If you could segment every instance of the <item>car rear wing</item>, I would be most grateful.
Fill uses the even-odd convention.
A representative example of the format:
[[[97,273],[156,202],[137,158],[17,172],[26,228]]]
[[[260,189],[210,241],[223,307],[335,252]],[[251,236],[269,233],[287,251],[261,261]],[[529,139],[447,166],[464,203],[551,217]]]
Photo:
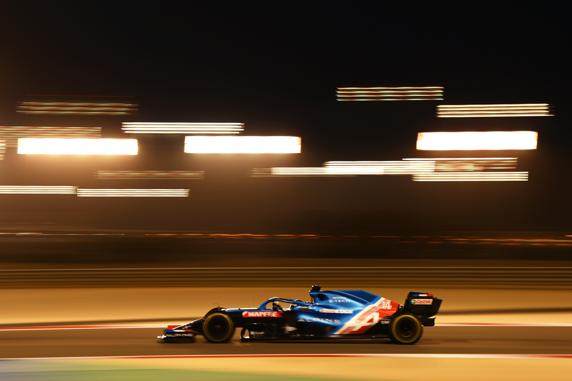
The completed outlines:
[[[423,325],[428,326],[435,326],[435,318],[441,306],[442,300],[435,297],[429,293],[410,291],[403,306],[405,311],[410,313],[418,317]]]

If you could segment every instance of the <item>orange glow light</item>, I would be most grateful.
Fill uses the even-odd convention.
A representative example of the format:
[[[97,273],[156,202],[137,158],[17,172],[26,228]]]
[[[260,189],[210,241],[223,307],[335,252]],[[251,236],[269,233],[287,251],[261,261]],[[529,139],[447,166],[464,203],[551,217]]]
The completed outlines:
[[[479,181],[490,181],[494,182],[515,181],[528,181],[528,172],[524,171],[520,172],[508,172],[510,171],[500,172],[486,171],[484,172],[437,172],[433,173],[417,174],[413,176],[413,180],[419,182],[466,182],[470,181],[474,182]]]
[[[99,138],[101,135],[101,127],[50,126],[0,126],[0,140],[4,138],[7,147],[16,147],[18,138],[39,138],[44,137],[67,138],[77,137],[92,138]]]
[[[443,87],[439,86],[425,86],[415,87],[411,86],[389,87],[377,87],[338,87],[336,90],[336,96],[338,101],[404,101],[427,100],[443,100]]]
[[[125,133],[142,134],[238,134],[244,130],[244,123],[169,123],[147,122],[124,122],[122,125],[122,129]]]
[[[0,188],[0,194],[10,194],[15,195],[19,194],[38,195],[72,195],[76,193],[76,187],[72,186],[31,186],[9,185],[2,185]]]
[[[136,197],[138,198],[143,197],[157,198],[158,197],[166,197],[170,198],[174,197],[179,198],[189,197],[189,189],[125,189],[121,188],[101,189],[78,188],[77,193],[78,197]]]
[[[133,180],[137,179],[156,180],[161,180],[165,179],[172,180],[189,180],[204,179],[204,171],[140,171],[118,170],[99,170],[97,173],[97,178],[103,180]]]
[[[479,117],[519,117],[542,116],[551,116],[549,105],[545,103],[532,104],[496,104],[452,105],[441,105],[437,106],[437,116],[441,118],[456,118]]]
[[[301,151],[301,138],[292,136],[185,136],[184,153],[203,154],[299,154]]]
[[[537,146],[537,132],[531,131],[479,131],[475,132],[419,132],[417,138],[417,150],[534,150]]]
[[[418,161],[433,162],[435,167],[435,172],[449,172],[473,171],[496,170],[505,170],[516,169],[517,163],[517,157],[484,157],[482,158],[405,158],[404,161]]]
[[[20,138],[18,141],[18,154],[31,155],[137,155],[138,151],[138,143],[136,139],[121,139],[103,138],[99,139],[93,138]]]
[[[20,103],[16,112],[28,114],[42,114],[65,115],[129,115],[137,112],[137,105],[132,103],[122,102],[85,102],[71,101],[67,102],[53,101],[26,101]]]
[[[374,174],[397,175],[409,175],[417,173],[434,172],[434,163],[429,161],[346,161],[329,161],[324,164],[330,170],[340,171],[345,170],[349,172],[355,171],[355,174]],[[375,168],[382,173],[367,173],[368,169],[373,172]]]

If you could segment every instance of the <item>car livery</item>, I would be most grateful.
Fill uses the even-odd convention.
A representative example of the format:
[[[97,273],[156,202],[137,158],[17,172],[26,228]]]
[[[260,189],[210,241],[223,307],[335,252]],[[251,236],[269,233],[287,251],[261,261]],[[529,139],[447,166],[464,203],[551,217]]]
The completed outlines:
[[[363,339],[390,338],[393,342],[403,344],[414,344],[421,338],[424,326],[433,326],[442,301],[431,294],[419,292],[409,292],[404,305],[363,290],[322,290],[320,286],[313,286],[309,293],[311,300],[307,302],[302,300],[274,297],[267,299],[256,308],[226,308],[218,307],[211,310],[202,318],[180,326],[168,326],[158,338],[160,342],[169,342],[183,340],[194,340],[197,335],[203,335],[207,341],[218,343],[227,342],[233,338],[236,328],[241,328],[240,337],[242,341],[284,340]]]

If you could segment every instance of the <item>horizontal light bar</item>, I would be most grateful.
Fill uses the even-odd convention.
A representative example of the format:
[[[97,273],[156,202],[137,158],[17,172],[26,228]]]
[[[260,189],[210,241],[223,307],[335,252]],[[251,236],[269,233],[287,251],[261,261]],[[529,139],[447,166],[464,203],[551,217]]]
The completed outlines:
[[[28,114],[46,114],[93,115],[127,115],[132,114],[137,111],[137,105],[132,103],[120,102],[76,102],[72,101],[68,102],[50,101],[26,101],[20,103],[16,112]]]
[[[486,157],[484,158],[405,158],[404,161],[421,161],[434,163],[435,172],[448,172],[471,171],[500,170],[507,170],[516,169],[517,163],[517,157]]]
[[[146,122],[124,122],[122,125],[122,129],[125,133],[146,134],[238,134],[244,130],[244,123],[168,123]]]
[[[373,175],[410,175],[418,173],[429,173],[434,171],[434,162],[422,161],[417,162],[415,161],[329,161],[322,167],[278,167],[253,169],[252,174],[253,177],[296,176],[314,176],[318,177],[329,176],[350,176]]]
[[[68,138],[72,137],[99,138],[102,130],[101,127],[73,127],[51,126],[0,126],[0,139],[6,140],[7,147],[16,147],[18,138],[36,138],[45,137]]]
[[[3,160],[4,158],[4,157],[6,146],[5,140],[0,140],[0,160]]]
[[[441,118],[456,118],[479,117],[517,117],[540,116],[553,116],[550,112],[549,104],[545,103],[529,103],[525,104],[492,104],[440,105],[437,106],[437,116]]]
[[[366,175],[379,175],[383,174],[383,168],[379,167],[338,167],[334,168],[320,167],[274,167],[270,169],[269,176],[343,176]]]
[[[338,101],[403,101],[426,100],[443,100],[443,87],[439,86],[421,86],[417,87],[409,86],[403,86],[401,87],[338,87],[336,90],[336,96]]]
[[[184,152],[188,153],[203,154],[297,154],[301,152],[301,138],[292,136],[186,136],[185,141]]]
[[[417,138],[417,150],[532,150],[537,148],[537,132],[531,131],[479,131],[477,132],[419,132]]]
[[[2,185],[0,188],[0,194],[28,194],[51,195],[71,195],[76,194],[76,187],[72,186],[29,186],[7,185]]]
[[[122,189],[116,188],[106,189],[78,188],[77,193],[78,197],[160,197],[189,197],[189,189]]]
[[[344,168],[349,171],[353,169],[369,168],[371,169],[376,168],[381,169],[382,174],[391,175],[409,175],[417,173],[434,172],[434,163],[427,161],[418,161],[420,162],[412,161],[329,161],[325,163],[326,168],[340,170]]]
[[[413,176],[413,180],[419,182],[467,182],[484,181],[493,182],[516,181],[528,181],[528,172],[525,171],[521,172],[511,172],[508,171],[504,172],[437,172],[433,173],[417,174]]]
[[[138,151],[138,143],[136,139],[88,138],[18,138],[18,154],[35,155],[137,155]]]
[[[97,178],[101,180],[133,180],[137,179],[154,180],[189,180],[204,179],[204,171],[139,171],[117,170],[99,170],[97,173]]]

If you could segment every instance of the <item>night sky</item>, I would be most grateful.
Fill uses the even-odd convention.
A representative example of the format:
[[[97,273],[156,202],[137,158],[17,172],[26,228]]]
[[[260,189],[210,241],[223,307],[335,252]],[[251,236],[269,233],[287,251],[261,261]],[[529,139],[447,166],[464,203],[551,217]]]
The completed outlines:
[[[98,159],[78,159],[71,163],[53,159],[49,162],[9,155],[0,164],[0,184],[62,183],[97,187],[92,173],[98,169],[207,169],[207,180],[190,184],[190,200],[55,200],[0,196],[0,226],[29,225],[208,230],[219,231],[290,231],[331,230],[349,232],[456,230],[564,230],[572,228],[570,129],[569,69],[570,31],[568,13],[558,7],[514,5],[511,9],[483,3],[452,7],[387,6],[377,2],[231,2],[155,2],[152,6],[139,2],[8,2],[2,2],[0,37],[0,125],[103,125],[106,137],[119,135],[121,118],[28,116],[15,113],[19,101],[41,96],[75,99],[126,97],[139,103],[140,113],[128,121],[245,122],[247,134],[300,135],[303,140],[303,154],[297,157],[229,158],[197,158],[182,154],[182,138],[141,138],[141,153],[137,160],[103,162]],[[539,132],[538,151],[495,154],[519,157],[519,170],[530,170],[530,182],[509,184],[419,184],[406,177],[377,177],[342,179],[249,179],[250,168],[277,166],[318,166],[328,160],[399,160],[405,157],[444,156],[414,150],[417,131],[490,130],[534,130]],[[437,119],[435,113],[436,102],[335,102],[336,86],[408,86],[445,86],[445,103],[550,103],[556,116],[548,118]]]

